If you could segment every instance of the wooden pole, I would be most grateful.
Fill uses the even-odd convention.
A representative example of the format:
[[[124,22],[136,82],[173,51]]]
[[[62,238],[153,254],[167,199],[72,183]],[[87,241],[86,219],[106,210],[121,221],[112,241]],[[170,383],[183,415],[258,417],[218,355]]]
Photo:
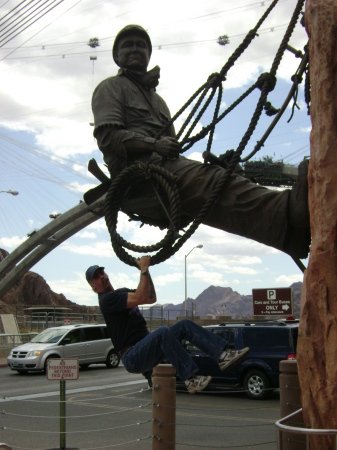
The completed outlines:
[[[153,368],[153,410],[152,417],[153,421],[152,430],[153,434],[152,445],[152,450],[174,450],[175,448],[176,405],[176,387],[175,368],[169,364],[161,364]]]
[[[306,29],[309,36],[309,49],[311,92],[311,113],[312,129],[310,137],[311,155],[308,178],[309,186],[309,204],[312,240],[309,262],[304,278],[301,302],[301,317],[299,330],[298,361],[304,420],[308,427],[337,429],[337,248],[337,0],[307,0],[305,14]],[[310,450],[329,450],[334,448],[333,439],[326,437],[318,437],[310,439]]]
[[[280,362],[280,375],[279,379],[280,383],[280,417],[282,418],[288,416],[301,408],[301,393],[299,383],[297,361],[293,360],[285,360]],[[280,438],[281,440],[279,447],[283,450],[306,450],[306,440],[305,436],[291,433],[283,431]],[[287,425],[304,428],[304,424],[300,423],[297,417],[295,423],[288,421]]]

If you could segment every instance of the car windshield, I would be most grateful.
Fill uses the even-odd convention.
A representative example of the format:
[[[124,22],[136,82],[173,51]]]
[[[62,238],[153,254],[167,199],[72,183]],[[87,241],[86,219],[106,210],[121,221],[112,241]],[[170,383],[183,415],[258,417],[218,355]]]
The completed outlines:
[[[47,329],[42,332],[33,338],[30,342],[35,343],[54,343],[58,342],[61,338],[68,330],[62,329],[57,329],[53,328],[55,329]]]

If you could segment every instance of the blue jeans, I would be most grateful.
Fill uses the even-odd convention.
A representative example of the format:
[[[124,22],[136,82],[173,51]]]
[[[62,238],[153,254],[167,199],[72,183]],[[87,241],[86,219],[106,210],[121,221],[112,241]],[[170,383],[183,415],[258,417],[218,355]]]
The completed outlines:
[[[185,339],[192,343],[213,358],[217,360],[224,349],[228,344],[226,340],[189,320],[185,319],[170,327],[163,326],[152,332],[140,341],[133,347],[126,351],[122,357],[122,361],[126,369],[131,373],[142,373],[150,370],[164,360],[170,363],[175,367],[177,375],[183,380],[187,380],[198,371],[198,367],[189,354],[182,346],[181,341]]]

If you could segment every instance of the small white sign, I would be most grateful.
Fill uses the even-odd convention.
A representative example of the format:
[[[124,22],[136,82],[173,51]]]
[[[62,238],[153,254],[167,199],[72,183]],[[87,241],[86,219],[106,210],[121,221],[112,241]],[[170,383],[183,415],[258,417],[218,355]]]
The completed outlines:
[[[62,380],[77,380],[79,377],[79,363],[78,359],[64,358],[59,358],[57,359],[48,359],[47,364],[47,380],[55,380],[57,381]]]

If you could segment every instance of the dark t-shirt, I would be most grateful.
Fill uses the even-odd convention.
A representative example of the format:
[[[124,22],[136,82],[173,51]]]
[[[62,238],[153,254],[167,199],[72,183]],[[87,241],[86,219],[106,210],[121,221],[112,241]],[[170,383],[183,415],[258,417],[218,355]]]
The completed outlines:
[[[100,294],[98,294],[99,304],[115,349],[119,352],[123,347],[135,344],[149,334],[145,320],[140,312],[138,307],[127,308],[127,298],[128,292],[134,292],[131,290],[126,288],[122,288],[111,292]]]

